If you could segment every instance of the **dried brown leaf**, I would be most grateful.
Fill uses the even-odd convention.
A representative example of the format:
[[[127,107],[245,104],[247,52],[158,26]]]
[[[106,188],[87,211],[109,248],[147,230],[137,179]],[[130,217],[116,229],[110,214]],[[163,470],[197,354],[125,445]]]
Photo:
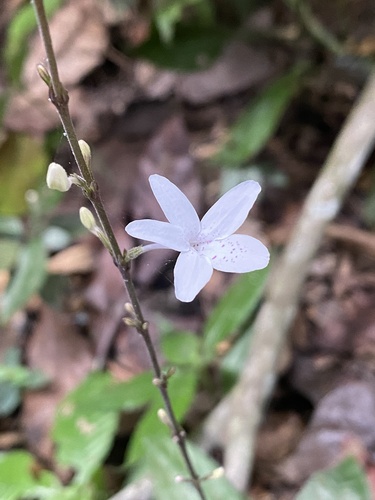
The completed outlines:
[[[77,244],[69,247],[59,252],[49,259],[47,268],[49,273],[54,274],[68,275],[75,274],[85,274],[91,272],[94,267],[94,257],[92,248],[83,243],[84,244]]]
[[[47,388],[41,390],[27,392],[24,398],[21,417],[26,439],[31,449],[44,458],[48,460],[52,459],[53,444],[49,435],[54,418],[57,405],[65,394],[76,387],[79,382],[88,374],[92,366],[93,358],[92,350],[87,339],[85,339],[73,323],[70,315],[58,312],[44,305],[41,311],[41,315],[27,347],[26,358],[31,369],[38,370],[48,376],[51,382]]]
[[[59,68],[60,78],[70,92],[84,76],[102,61],[108,42],[108,35],[96,0],[81,0],[80,2],[70,1],[59,10],[50,22],[50,29]],[[45,84],[40,78],[36,70],[37,64],[46,62],[45,51],[38,33],[36,33],[30,44],[30,49],[25,62],[21,79],[24,90],[13,97],[10,102],[5,118],[5,123],[9,128],[20,131],[34,131],[34,133],[41,133],[57,126],[59,121],[55,110],[48,99],[48,92]],[[73,118],[79,111],[79,106],[71,106]]]

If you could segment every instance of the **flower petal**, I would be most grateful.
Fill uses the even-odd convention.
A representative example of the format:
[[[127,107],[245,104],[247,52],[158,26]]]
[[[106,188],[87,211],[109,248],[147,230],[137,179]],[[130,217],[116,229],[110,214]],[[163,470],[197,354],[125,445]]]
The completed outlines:
[[[148,178],[153,192],[168,221],[173,224],[182,228],[188,240],[195,237],[199,233],[201,226],[199,218],[194,208],[186,196],[170,181],[166,178],[157,174],[153,174]]]
[[[133,237],[159,244],[165,247],[178,251],[187,251],[190,247],[184,236],[182,229],[172,224],[166,222],[144,219],[142,220],[134,221],[128,224],[125,228],[126,232]]]
[[[191,302],[205,285],[207,284],[211,277],[213,272],[212,266],[209,260],[204,256],[192,249],[189,252],[181,253],[178,258],[174,270],[174,276],[175,292],[177,299],[183,302]]]
[[[202,246],[199,251],[211,260],[214,269],[225,272],[242,273],[262,269],[268,265],[270,256],[268,250],[263,243],[252,237],[245,235],[236,234],[222,240],[217,240]]]
[[[56,190],[61,192],[65,192],[69,190],[72,184],[72,181],[70,177],[68,177],[67,173],[63,167],[59,163],[51,162],[48,168],[46,179],[47,186],[51,189]]]
[[[200,240],[211,240],[225,238],[235,232],[244,222],[258,195],[261,190],[260,185],[254,181],[245,181],[236,186],[223,195],[209,210],[202,219],[201,224],[202,228]]]

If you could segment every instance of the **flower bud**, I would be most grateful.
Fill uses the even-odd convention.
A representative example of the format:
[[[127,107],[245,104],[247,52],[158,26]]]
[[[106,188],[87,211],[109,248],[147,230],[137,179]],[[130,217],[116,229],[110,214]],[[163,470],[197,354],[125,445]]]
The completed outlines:
[[[96,230],[97,226],[95,219],[92,213],[89,209],[85,207],[81,207],[79,211],[80,220],[83,226],[91,232]]]
[[[176,475],[174,479],[176,483],[179,483],[190,482],[190,479],[185,477],[181,475]]]
[[[83,140],[79,140],[78,142],[83,156],[86,164],[88,168],[91,168],[91,150],[89,145]]]
[[[123,318],[123,321],[126,325],[130,327],[137,328],[138,326],[138,321],[135,319],[127,317]]]
[[[48,168],[46,179],[47,184],[50,189],[52,189],[63,192],[68,191],[70,188],[72,183],[65,170],[60,164],[52,162]]]
[[[176,367],[172,366],[173,367],[168,368],[167,372],[165,374],[166,379],[168,379],[172,377],[176,372]]]
[[[47,86],[50,86],[51,84],[51,78],[49,73],[46,67],[42,64],[38,64],[37,67],[37,71],[41,79],[45,82]]]
[[[207,479],[218,479],[224,476],[225,472],[224,467],[221,466],[213,470],[206,478]]]
[[[126,253],[126,260],[129,261],[133,260],[140,256],[140,255],[144,253],[144,249],[143,246],[139,246],[129,249]]]
[[[157,415],[160,421],[165,425],[170,428],[172,428],[172,424],[170,419],[168,415],[164,409],[162,408],[161,408],[157,411]]]
[[[135,316],[135,311],[133,305],[130,303],[128,302],[124,304],[124,309],[125,307],[126,312],[132,316]]]

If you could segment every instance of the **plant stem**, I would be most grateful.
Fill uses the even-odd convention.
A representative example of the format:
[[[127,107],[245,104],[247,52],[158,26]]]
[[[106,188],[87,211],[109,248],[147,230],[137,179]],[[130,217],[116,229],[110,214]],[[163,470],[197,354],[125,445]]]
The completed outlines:
[[[144,319],[131,276],[129,262],[125,260],[126,253],[121,251],[100,196],[99,188],[94,178],[92,171],[85,161],[81,151],[69,110],[69,96],[60,79],[48,23],[45,12],[43,0],[31,0],[33,4],[41,37],[46,51],[49,68],[50,83],[49,88],[51,101],[55,106],[60,118],[66,136],[80,173],[86,184],[90,187],[87,195],[94,208],[104,233],[108,240],[111,254],[121,274],[124,285],[134,310],[136,322],[135,328],[142,337],[147,348],[155,376],[158,382],[157,386],[159,390],[172,427],[173,436],[179,447],[190,476],[189,480],[195,488],[201,500],[207,500],[202,488],[200,479],[193,465],[188,452],[185,432],[177,421],[168,392],[168,380],[163,374],[149,333],[148,324]]]
[[[337,55],[341,55],[345,54],[344,48],[336,38],[323,25],[313,13],[310,4],[303,0],[285,0],[285,3],[298,14],[303,25],[307,32],[319,43],[333,53]]]

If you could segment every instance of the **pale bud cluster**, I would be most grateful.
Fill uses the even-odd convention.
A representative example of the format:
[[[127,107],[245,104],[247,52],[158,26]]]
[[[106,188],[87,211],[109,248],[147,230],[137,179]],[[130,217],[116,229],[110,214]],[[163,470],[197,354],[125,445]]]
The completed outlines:
[[[83,181],[84,180],[75,175],[69,176],[63,167],[59,163],[51,162],[48,168],[46,179],[47,184],[50,189],[57,190],[63,192],[68,191],[73,183],[79,186],[81,185],[80,180]],[[88,169],[91,170],[91,150],[88,144],[84,141],[80,139],[79,144],[83,157]],[[46,76],[43,72],[43,66],[39,67],[39,72]]]

